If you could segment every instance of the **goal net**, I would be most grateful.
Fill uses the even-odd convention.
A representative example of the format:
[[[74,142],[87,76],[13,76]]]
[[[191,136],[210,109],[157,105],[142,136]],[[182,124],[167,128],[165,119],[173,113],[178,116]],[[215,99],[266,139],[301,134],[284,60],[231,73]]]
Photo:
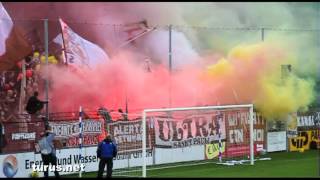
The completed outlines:
[[[117,112],[113,113],[109,113],[112,117],[111,121],[106,122],[106,132],[112,136],[114,142],[116,143],[118,151],[117,155],[113,162],[113,171],[112,176],[117,177],[141,177],[142,175],[142,130],[142,122],[141,113],[136,114],[130,113],[132,114],[120,113]]]
[[[256,128],[262,118],[255,115],[252,104],[245,105],[236,105],[214,106],[152,109],[145,109],[142,113],[136,114],[128,114],[128,120],[123,120],[110,122],[107,126],[108,131],[113,137],[118,147],[118,154],[114,161],[113,176],[146,177],[151,170],[166,168],[196,164],[207,163],[213,163],[225,165],[234,165],[243,164],[254,165],[254,157],[257,153],[259,143],[263,145],[263,139],[258,143],[259,139],[255,138]],[[263,133],[258,136],[263,136]]]
[[[246,105],[235,105],[217,106],[195,107],[176,108],[154,109],[144,109],[142,117],[142,132],[142,155],[143,159],[142,166],[142,176],[147,177],[147,171],[156,168],[161,168],[161,165],[170,166],[180,166],[182,162],[186,161],[207,163],[207,162],[227,165],[244,164],[254,164],[254,143],[253,141],[254,123],[253,104]],[[146,157],[147,151],[151,149],[153,153],[152,159]],[[153,140],[150,142],[146,141],[149,139]]]

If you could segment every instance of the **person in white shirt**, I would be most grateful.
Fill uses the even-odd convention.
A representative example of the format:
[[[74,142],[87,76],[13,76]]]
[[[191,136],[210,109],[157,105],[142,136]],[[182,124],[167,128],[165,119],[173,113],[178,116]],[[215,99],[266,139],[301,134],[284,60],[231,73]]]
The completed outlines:
[[[48,165],[50,164],[55,166],[57,165],[57,161],[56,152],[53,141],[54,139],[55,134],[49,130],[45,130],[47,131],[43,132],[40,134],[41,138],[38,142],[38,144],[42,159],[43,163],[43,165]],[[59,178],[60,176],[58,170],[57,172],[57,168],[56,167],[54,173],[56,178]],[[44,170],[44,177],[48,178],[48,167],[45,172]]]

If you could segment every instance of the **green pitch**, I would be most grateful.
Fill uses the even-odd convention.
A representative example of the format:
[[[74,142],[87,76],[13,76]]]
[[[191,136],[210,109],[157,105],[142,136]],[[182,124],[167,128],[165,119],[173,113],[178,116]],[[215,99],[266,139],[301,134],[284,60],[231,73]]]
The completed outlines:
[[[236,165],[232,166],[218,165],[209,161],[203,161],[198,163],[206,163],[204,164],[192,165],[187,163],[173,164],[168,164],[161,167],[176,166],[181,166],[162,169],[151,167],[149,168],[154,168],[154,170],[147,170],[147,177],[320,177],[320,169],[319,165],[320,163],[319,150],[310,150],[302,153],[298,152],[283,152],[269,153],[264,157],[268,157],[272,158],[271,160],[261,161],[255,161],[255,166],[247,165]],[[96,177],[97,173],[95,172],[88,173],[84,173],[82,177]],[[78,175],[69,175],[66,177],[78,177]]]

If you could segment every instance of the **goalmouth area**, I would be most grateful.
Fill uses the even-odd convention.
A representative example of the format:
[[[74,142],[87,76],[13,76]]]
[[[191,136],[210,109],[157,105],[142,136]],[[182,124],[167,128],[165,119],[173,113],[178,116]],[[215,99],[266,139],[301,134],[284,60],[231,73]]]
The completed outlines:
[[[147,167],[147,171],[148,177],[171,177],[175,178],[188,177],[320,177],[320,154],[319,150],[310,150],[302,152],[275,152],[264,155],[264,157],[268,157],[272,160],[266,160],[262,161],[256,160],[254,166],[246,165],[223,166],[209,161],[211,160],[192,162],[187,162],[181,163],[169,164],[158,166]],[[82,177],[87,178],[96,177],[98,172],[91,172],[89,173],[83,173]],[[73,174],[64,176],[65,177],[71,177],[78,178],[78,174]],[[115,173],[113,177],[117,177],[116,170]]]

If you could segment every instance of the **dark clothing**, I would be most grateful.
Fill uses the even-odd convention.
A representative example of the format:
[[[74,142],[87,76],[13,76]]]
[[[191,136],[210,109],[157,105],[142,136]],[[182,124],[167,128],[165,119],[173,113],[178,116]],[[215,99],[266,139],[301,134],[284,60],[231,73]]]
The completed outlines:
[[[51,153],[52,154],[44,155],[46,154],[41,154],[41,155],[43,162],[44,165],[48,165],[50,164],[56,166],[57,164],[57,156],[56,158],[55,154]],[[59,173],[56,169],[56,167],[54,173],[56,178],[59,178],[60,177]],[[48,167],[46,172],[45,170],[44,173],[44,177],[47,178],[48,178]]]
[[[46,135],[39,140],[38,143],[40,149],[41,155],[43,162],[44,165],[48,165],[50,164],[55,166],[57,165],[57,161],[56,152],[53,142],[55,135],[54,133],[48,132],[47,131]],[[57,172],[55,167],[55,171],[54,173],[56,178],[59,178],[60,176],[58,170]],[[48,177],[48,171],[50,169],[47,169],[47,171],[44,172],[44,177]]]
[[[100,143],[98,145],[97,154],[98,158],[100,158],[99,166],[98,177],[102,177],[105,166],[106,164],[107,166],[107,177],[111,177],[112,176],[113,158],[116,157],[117,153],[117,146],[111,141],[107,139],[105,139]]]
[[[31,96],[28,101],[27,103],[26,110],[29,114],[34,114],[42,109],[45,103],[46,103],[48,102],[41,101],[35,96]]]
[[[104,169],[105,169],[105,165],[107,165],[107,178],[111,178],[112,176],[113,161],[113,157],[111,158],[101,158],[99,163],[98,178],[102,178]]]
[[[5,147],[5,139],[4,128],[4,124],[3,126],[0,122],[0,153],[2,153],[2,149]]]

